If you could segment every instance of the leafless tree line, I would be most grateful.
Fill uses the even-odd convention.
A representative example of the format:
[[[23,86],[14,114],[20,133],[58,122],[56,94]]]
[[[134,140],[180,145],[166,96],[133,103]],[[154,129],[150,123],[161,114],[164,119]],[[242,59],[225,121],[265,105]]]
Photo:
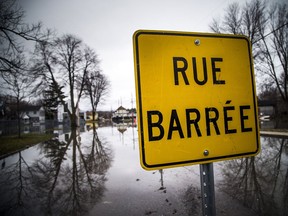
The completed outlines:
[[[243,6],[236,2],[229,5],[228,6],[222,19],[213,19],[210,28],[213,32],[220,33],[226,33],[246,35],[251,41],[256,74],[259,75],[261,91],[259,95],[261,97],[267,96],[270,92],[278,93],[285,105],[287,111],[288,105],[288,9],[287,4],[283,4],[259,0],[254,0],[248,1]]]
[[[70,102],[68,111],[72,127],[77,126],[77,115],[80,99],[84,97],[89,97],[93,113],[96,112],[98,104],[103,101],[109,92],[110,84],[108,79],[101,70],[98,57],[93,49],[86,45],[82,40],[75,36],[70,34],[66,34],[62,36],[58,36],[50,30],[44,31],[41,23],[33,24],[25,24],[24,19],[25,11],[22,9],[17,0],[4,0],[0,2],[0,72],[1,94],[12,95],[17,99],[18,106],[21,101],[26,100],[33,95],[44,96],[42,92],[46,92],[46,97],[52,97],[60,104],[67,107],[67,98],[69,98]],[[35,49],[33,54],[28,53],[24,47],[28,40],[35,45]],[[47,89],[50,89],[50,95],[47,95]]]

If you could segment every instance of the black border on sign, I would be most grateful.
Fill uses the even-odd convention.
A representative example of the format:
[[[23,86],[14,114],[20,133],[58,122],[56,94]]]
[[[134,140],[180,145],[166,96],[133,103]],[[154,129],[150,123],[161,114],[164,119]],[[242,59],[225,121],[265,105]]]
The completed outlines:
[[[251,54],[250,49],[250,43],[249,39],[245,36],[227,35],[223,34],[223,35],[218,34],[202,33],[175,32],[163,31],[158,31],[140,30],[135,32],[134,39],[135,45],[136,67],[137,70],[138,94],[139,112],[140,120],[141,149],[142,155],[142,163],[146,168],[151,169],[170,167],[176,166],[207,163],[220,160],[224,160],[236,158],[240,157],[253,156],[259,152],[260,148],[259,131],[259,127],[257,119],[257,103],[255,99],[256,98],[255,91],[255,86],[253,80],[254,80],[253,75],[253,66]],[[145,145],[144,141],[143,120],[142,109],[141,86],[140,65],[139,52],[139,48],[138,39],[140,35],[156,35],[179,36],[186,36],[190,37],[191,36],[202,37],[219,38],[244,39],[247,43],[250,66],[250,74],[252,82],[252,87],[254,107],[254,112],[255,114],[254,119],[256,127],[255,129],[256,134],[256,138],[257,148],[255,152],[248,152],[239,154],[227,155],[217,157],[209,158],[203,158],[194,160],[190,160],[157,164],[150,165],[146,163],[145,156]]]

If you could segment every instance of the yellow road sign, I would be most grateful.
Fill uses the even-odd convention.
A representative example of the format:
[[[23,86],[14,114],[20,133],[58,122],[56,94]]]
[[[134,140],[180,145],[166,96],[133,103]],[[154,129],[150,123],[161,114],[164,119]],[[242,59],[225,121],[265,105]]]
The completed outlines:
[[[133,36],[137,109],[139,130],[139,142],[142,167],[149,170],[171,167],[212,162],[222,160],[256,155],[260,149],[256,93],[250,43],[246,37],[231,35],[160,31],[140,30],[135,32]]]

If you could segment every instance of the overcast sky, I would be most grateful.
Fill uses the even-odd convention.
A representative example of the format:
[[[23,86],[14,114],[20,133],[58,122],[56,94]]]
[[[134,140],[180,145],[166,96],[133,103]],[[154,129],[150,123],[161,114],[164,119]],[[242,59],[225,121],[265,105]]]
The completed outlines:
[[[133,55],[132,36],[135,31],[139,29],[160,30],[170,30],[196,32],[209,32],[209,25],[213,18],[219,18],[223,14],[223,10],[229,4],[236,1],[230,0],[129,0],[20,0],[25,3],[24,6],[26,13],[26,18],[28,22],[36,22],[41,21],[45,27],[55,29],[59,35],[66,33],[72,34],[80,38],[85,43],[96,51],[101,62],[100,67],[107,76],[111,83],[111,92],[104,105],[99,106],[99,110],[116,110],[120,104],[127,108],[131,108],[131,98],[134,102],[133,107],[135,107],[135,94],[134,71]],[[242,5],[246,0],[237,0]],[[88,109],[83,103],[81,109]]]

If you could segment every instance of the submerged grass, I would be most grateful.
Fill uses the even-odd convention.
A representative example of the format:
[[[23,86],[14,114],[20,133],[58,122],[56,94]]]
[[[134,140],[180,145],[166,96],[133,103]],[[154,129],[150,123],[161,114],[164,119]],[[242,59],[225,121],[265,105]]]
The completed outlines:
[[[46,141],[52,138],[53,135],[51,134],[23,134],[20,138],[16,135],[14,136],[4,136],[0,137],[0,157],[16,152],[22,149],[24,149],[41,142]]]

